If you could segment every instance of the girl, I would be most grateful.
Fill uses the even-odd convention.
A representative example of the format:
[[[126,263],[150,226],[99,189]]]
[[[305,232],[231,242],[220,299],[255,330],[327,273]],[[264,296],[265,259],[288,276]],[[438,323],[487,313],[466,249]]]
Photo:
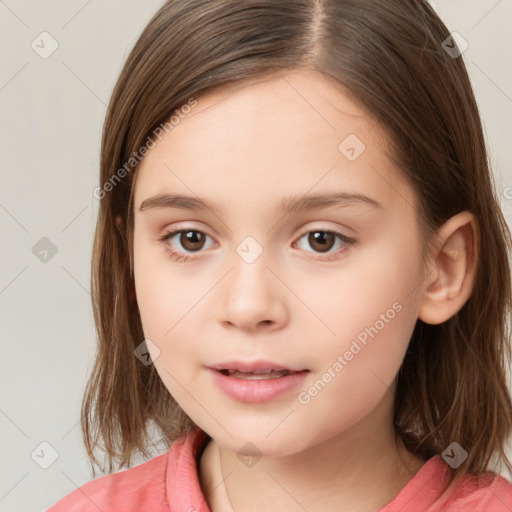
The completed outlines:
[[[510,364],[508,321],[511,303],[510,236],[493,188],[479,115],[468,76],[454,39],[425,0],[245,0],[170,0],[151,19],[128,58],[112,96],[102,136],[100,187],[94,192],[100,203],[93,255],[92,290],[98,337],[97,359],[83,401],[82,422],[85,445],[92,463],[101,466],[93,451],[103,445],[110,474],[87,483],[58,502],[50,511],[213,511],[446,511],[471,510],[502,512],[512,509],[512,486],[490,466],[493,455],[512,469],[504,450],[512,428],[512,402],[506,383],[506,364]],[[148,457],[148,426],[157,427],[167,452],[126,470],[112,474],[115,459],[123,468],[138,451]]]

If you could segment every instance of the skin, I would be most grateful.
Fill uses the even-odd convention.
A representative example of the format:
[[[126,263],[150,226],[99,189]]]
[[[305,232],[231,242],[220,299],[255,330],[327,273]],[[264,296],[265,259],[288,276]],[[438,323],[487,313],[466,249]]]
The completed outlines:
[[[462,212],[442,226],[428,269],[421,264],[416,197],[388,154],[387,133],[339,87],[317,72],[300,70],[236,86],[227,86],[198,98],[198,105],[150,151],[137,171],[135,187],[134,268],[136,292],[144,333],[161,352],[151,349],[155,365],[166,387],[187,414],[212,437],[201,457],[198,469],[201,486],[212,511],[339,510],[342,502],[344,511],[375,511],[391,501],[426,462],[409,454],[401,444],[395,445],[392,417],[396,378],[417,319],[440,324],[458,311],[470,296],[474,275],[476,224],[470,213]],[[228,396],[213,384],[207,365],[246,358],[270,360],[294,368],[310,370],[302,386],[264,403],[242,403]],[[366,327],[373,326],[396,302],[403,307],[308,404],[299,403],[298,394],[314,384]],[[282,197],[335,191],[365,194],[382,204],[381,210],[361,203],[289,214],[278,209]],[[219,208],[219,212],[170,208],[138,209],[144,199],[169,191],[207,199]],[[333,239],[323,253],[306,234],[330,229],[357,241],[352,244]],[[206,233],[203,245],[187,245],[179,235],[162,243],[159,239],[164,233],[178,228]],[[337,147],[350,134],[355,134],[367,148],[352,162]],[[237,246],[250,235],[264,251],[250,264],[236,252]],[[249,468],[237,454],[248,441],[257,447],[252,454],[262,456]],[[191,257],[184,263],[169,255],[169,248]]]

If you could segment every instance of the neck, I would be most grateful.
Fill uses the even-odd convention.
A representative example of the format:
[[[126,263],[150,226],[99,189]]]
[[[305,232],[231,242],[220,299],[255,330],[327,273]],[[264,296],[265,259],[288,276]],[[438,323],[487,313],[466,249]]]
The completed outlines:
[[[236,453],[221,447],[212,439],[205,448],[200,465],[200,479],[203,490],[212,512],[268,512],[283,509],[291,512],[309,510],[339,510],[354,512],[374,512],[392,501],[423,465],[425,461],[410,454],[396,437],[391,420],[386,429],[372,414],[357,425],[311,446],[304,451],[283,457],[263,457],[250,467],[241,464]]]

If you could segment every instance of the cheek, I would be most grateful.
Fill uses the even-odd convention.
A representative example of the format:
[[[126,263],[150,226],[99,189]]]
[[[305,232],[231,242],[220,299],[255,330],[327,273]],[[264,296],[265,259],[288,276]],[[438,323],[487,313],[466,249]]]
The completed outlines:
[[[158,250],[142,245],[135,245],[134,256],[134,272],[138,306],[145,338],[150,339],[157,348],[154,349],[157,358],[151,354],[155,367],[167,388],[174,395],[179,396],[181,388],[179,382],[191,381],[202,363],[201,356],[205,340],[198,337],[196,317],[202,310],[201,300],[206,294],[211,285],[205,280],[195,280],[186,275],[180,266],[167,260],[164,250]]]
[[[400,300],[394,300],[398,295],[391,295],[391,301],[388,294],[376,291],[369,296],[362,293],[345,302],[346,309],[334,309],[330,321],[331,328],[336,332],[335,336],[324,335],[315,345],[319,348],[314,354],[316,372],[303,389],[298,403],[305,406],[308,416],[308,421],[314,423],[321,429],[330,423],[334,434],[341,426],[347,427],[366,416],[382,400],[383,396],[393,392],[393,383],[403,361],[416,320],[414,308],[402,296]]]
[[[174,270],[174,278],[170,271],[170,263],[167,259],[163,247],[152,247],[149,241],[144,239],[142,234],[138,235],[136,228],[134,238],[134,277],[138,306],[144,331],[146,337],[164,338],[171,334],[170,330],[185,313],[184,309],[184,296],[188,290],[184,287],[179,275],[179,268]]]
[[[417,306],[412,290],[418,278],[419,269],[417,261],[406,243],[397,244],[387,243],[367,250],[333,278],[322,283],[305,299],[332,333],[323,328],[323,365],[328,369],[340,355],[347,363],[342,372],[363,387],[377,379],[371,369],[389,386],[401,364],[417,319]]]
[[[389,316],[393,317],[398,303],[403,306],[410,301],[418,274],[417,260],[411,253],[392,243],[387,242],[374,245],[351,255],[345,267],[332,271],[323,278],[310,283],[308,296],[314,309],[337,334],[353,335],[379,320],[380,315],[389,310]]]
[[[166,360],[169,354],[176,355],[193,351],[195,345],[191,341],[194,337],[189,328],[192,302],[180,292],[179,296],[173,292],[172,286],[161,279],[156,280],[148,279],[137,289],[137,298],[143,330],[145,337],[150,339],[157,345]],[[140,273],[141,281],[144,277],[144,273]]]
[[[186,404],[190,399],[190,395],[202,400],[204,391],[196,378],[200,370],[201,358],[201,342],[198,338],[191,323],[194,313],[193,306],[196,302],[183,291],[184,282],[179,279],[171,279],[160,266],[149,264],[135,271],[136,279],[137,299],[145,338],[150,339],[153,344],[153,350],[149,350],[154,365],[162,381],[169,392],[179,404]]]

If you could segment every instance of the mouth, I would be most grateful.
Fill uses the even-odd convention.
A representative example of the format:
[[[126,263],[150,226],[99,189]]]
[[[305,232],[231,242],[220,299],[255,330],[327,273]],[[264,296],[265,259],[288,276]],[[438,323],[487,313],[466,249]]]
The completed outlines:
[[[299,372],[288,370],[274,370],[272,369],[255,371],[249,372],[245,372],[233,369],[223,369],[219,371],[224,375],[240,379],[254,380],[271,379],[279,378],[294,374]]]
[[[212,374],[212,383],[230,397],[240,402],[251,403],[260,403],[270,401],[282,396],[290,395],[293,390],[303,385],[306,376],[311,370],[285,367],[279,364],[267,361],[255,360],[246,362],[235,361],[222,363],[208,367]]]
[[[309,372],[309,370],[289,367],[274,362],[262,360],[247,360],[245,361],[230,361],[217,364],[210,366],[211,369],[221,373],[225,376],[238,379],[255,380],[264,380],[281,378],[301,373]]]

